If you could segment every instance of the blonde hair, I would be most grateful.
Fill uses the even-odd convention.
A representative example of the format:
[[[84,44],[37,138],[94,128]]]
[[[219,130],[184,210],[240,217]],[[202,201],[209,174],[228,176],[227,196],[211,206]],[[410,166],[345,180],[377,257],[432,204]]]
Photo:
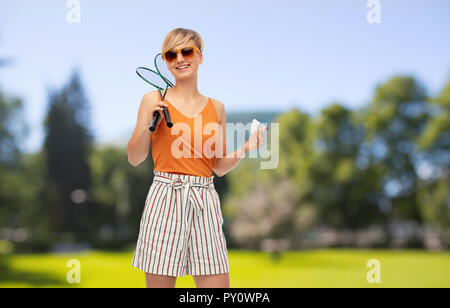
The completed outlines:
[[[162,53],[169,50],[180,44],[182,44],[190,40],[194,41],[196,47],[202,52],[203,52],[204,43],[199,33],[193,30],[189,29],[180,28],[176,28],[169,32],[166,36],[163,42],[162,47]]]

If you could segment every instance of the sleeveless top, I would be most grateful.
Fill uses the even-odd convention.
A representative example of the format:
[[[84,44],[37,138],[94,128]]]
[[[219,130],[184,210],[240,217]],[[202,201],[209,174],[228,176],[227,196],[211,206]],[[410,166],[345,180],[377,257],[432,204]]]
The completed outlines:
[[[164,100],[168,105],[169,112],[173,125],[171,128],[167,127],[165,116],[152,134],[152,156],[154,164],[154,170],[179,174],[186,174],[207,177],[211,177],[217,160],[215,151],[216,147],[215,144],[219,144],[218,138],[220,138],[220,126],[218,122],[218,115],[212,99],[210,97],[205,107],[195,116],[191,118],[184,115],[178,110],[166,99]],[[158,90],[158,98],[161,102],[161,96]]]

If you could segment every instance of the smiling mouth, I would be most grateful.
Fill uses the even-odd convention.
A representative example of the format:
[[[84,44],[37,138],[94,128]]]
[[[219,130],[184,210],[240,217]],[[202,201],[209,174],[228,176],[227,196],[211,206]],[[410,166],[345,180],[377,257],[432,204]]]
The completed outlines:
[[[184,70],[188,68],[189,67],[191,66],[189,65],[183,65],[185,66],[180,66],[175,69],[178,70]]]

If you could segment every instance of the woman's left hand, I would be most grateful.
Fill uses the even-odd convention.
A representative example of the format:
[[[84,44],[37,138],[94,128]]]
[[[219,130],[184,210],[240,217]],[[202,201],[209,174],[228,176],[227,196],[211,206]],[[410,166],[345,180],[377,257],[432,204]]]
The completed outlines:
[[[265,139],[264,135],[264,131],[260,128],[257,129],[257,130],[253,132],[248,140],[245,145],[245,152],[251,151],[259,149],[262,144],[263,144]]]

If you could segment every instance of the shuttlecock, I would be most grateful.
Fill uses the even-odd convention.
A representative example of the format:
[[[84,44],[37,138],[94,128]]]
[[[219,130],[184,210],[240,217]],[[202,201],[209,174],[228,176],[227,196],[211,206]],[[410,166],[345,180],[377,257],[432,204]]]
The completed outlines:
[[[251,125],[251,134],[252,134],[259,128],[263,130],[264,131],[268,130],[268,127],[262,124],[257,120],[254,118]]]

